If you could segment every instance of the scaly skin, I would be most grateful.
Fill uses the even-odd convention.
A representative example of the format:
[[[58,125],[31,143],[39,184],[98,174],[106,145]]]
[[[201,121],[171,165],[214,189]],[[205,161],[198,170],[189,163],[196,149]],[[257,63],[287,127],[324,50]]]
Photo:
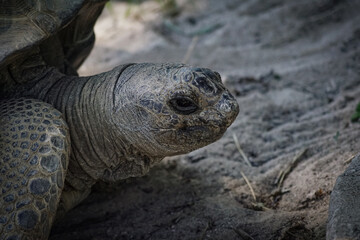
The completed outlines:
[[[66,173],[65,188],[57,187],[54,203],[58,203],[57,215],[61,215],[77,204],[89,194],[91,186],[98,180],[115,181],[145,174],[150,167],[165,157],[189,152],[211,143],[219,139],[237,116],[239,109],[235,100],[221,82],[220,75],[208,69],[195,68],[179,64],[131,64],[120,66],[108,72],[89,77],[64,76],[55,69],[40,65],[32,69],[30,63],[30,74],[24,84],[15,85],[7,93],[13,98],[38,99],[49,104],[61,112],[70,132],[67,136],[71,139],[71,149],[69,165]],[[44,239],[48,235],[50,227],[45,226],[38,217],[17,219],[9,215],[16,227],[24,230],[28,220],[32,229],[25,229],[24,235],[35,233],[38,228],[44,229]],[[36,198],[30,188],[26,196],[31,199]],[[43,165],[36,164],[34,169],[43,171]],[[45,221],[48,226],[52,224],[53,216]],[[12,141],[2,144],[11,148]],[[47,175],[38,175],[37,179],[44,179]],[[61,172],[65,175],[66,169],[56,168]],[[34,152],[39,158],[43,158],[40,152]],[[5,100],[2,105],[8,107],[9,102]],[[4,179],[5,184],[14,180]],[[0,134],[6,134],[9,130],[5,130]],[[8,109],[1,117],[9,113]],[[10,163],[15,160],[10,157]],[[18,204],[18,198],[13,201]]]
[[[68,128],[60,113],[50,105],[38,100],[19,98],[0,102],[0,207],[0,239],[46,239],[55,216],[63,187],[70,154],[70,142]]]

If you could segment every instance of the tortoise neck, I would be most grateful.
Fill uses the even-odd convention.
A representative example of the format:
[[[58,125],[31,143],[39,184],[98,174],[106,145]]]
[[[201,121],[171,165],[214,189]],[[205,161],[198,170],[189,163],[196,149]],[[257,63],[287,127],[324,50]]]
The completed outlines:
[[[39,79],[33,80],[32,86],[27,88],[26,96],[40,99],[50,104],[63,113],[66,121],[68,125],[71,139],[71,158],[66,179],[67,183],[79,190],[83,190],[92,186],[97,180],[114,181],[128,177],[135,172],[134,168],[138,168],[139,175],[145,173],[148,167],[140,163],[144,162],[150,164],[152,161],[148,156],[140,154],[135,147],[127,142],[127,138],[126,131],[122,131],[112,125],[111,116],[115,108],[114,104],[115,99],[114,90],[121,80],[121,73],[130,65],[118,66],[114,70],[97,75],[88,77],[67,76],[59,72],[53,68],[46,69]]]
[[[36,89],[29,91],[29,89],[36,85],[43,80],[48,83],[57,81],[60,78],[64,76],[59,71],[47,64],[40,52],[39,46],[34,48],[22,54],[13,58],[10,64],[4,66],[0,66],[1,90],[0,89],[1,98],[7,98],[23,96],[35,95],[42,89]],[[77,72],[70,66],[64,62],[63,72],[74,76],[78,76]],[[52,85],[48,84],[48,87],[45,85],[42,87],[47,88]]]
[[[92,133],[93,122],[97,116],[91,116],[94,111],[91,100],[93,97],[91,93],[91,89],[94,81],[89,77],[68,76],[59,72],[56,68],[49,67],[43,69],[40,74],[23,87],[26,91],[21,91],[21,96],[31,98],[39,99],[50,104],[62,113],[68,125],[71,139],[71,152],[70,161],[66,177],[66,182],[75,189],[83,191],[90,187],[96,182],[96,178],[88,173],[87,168],[83,166],[88,162],[95,162],[92,149],[89,146],[92,140],[88,138]]]

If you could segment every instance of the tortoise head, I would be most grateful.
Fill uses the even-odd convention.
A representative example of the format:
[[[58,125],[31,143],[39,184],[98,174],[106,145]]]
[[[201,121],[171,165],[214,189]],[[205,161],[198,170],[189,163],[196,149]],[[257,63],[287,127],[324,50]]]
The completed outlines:
[[[186,153],[207,145],[219,139],[235,119],[239,111],[239,107],[235,99],[224,86],[218,73],[205,68],[195,68],[183,65],[176,64],[138,64],[127,67],[121,75],[124,79],[116,83],[122,87],[116,86],[122,93],[115,93],[118,96],[114,107],[116,114],[113,115],[121,121],[120,126],[132,131],[126,133],[128,140],[141,152],[146,153],[150,156],[161,157]]]

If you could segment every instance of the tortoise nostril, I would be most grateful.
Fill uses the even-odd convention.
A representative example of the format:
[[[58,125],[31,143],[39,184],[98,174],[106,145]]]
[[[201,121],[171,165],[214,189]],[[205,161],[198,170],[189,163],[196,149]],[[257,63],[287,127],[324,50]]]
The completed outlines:
[[[239,112],[239,106],[236,100],[230,93],[226,91],[226,92],[223,93],[218,103],[219,110],[226,113],[230,113],[232,115],[237,116]]]

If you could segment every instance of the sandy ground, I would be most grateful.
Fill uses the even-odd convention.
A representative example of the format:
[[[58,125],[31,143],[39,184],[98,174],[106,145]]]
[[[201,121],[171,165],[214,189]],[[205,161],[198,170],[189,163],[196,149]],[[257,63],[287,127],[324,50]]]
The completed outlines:
[[[80,205],[68,213],[64,220],[54,226],[50,239],[325,239],[329,199],[336,179],[346,168],[352,157],[359,152],[360,123],[350,121],[360,98],[360,1],[312,0],[297,1],[285,0],[206,0],[190,1],[177,1],[177,7],[161,7],[157,1],[146,1],[140,4],[130,6],[122,2],[114,2],[105,9],[96,26],[97,41],[94,50],[80,70],[80,74],[87,75],[98,73],[128,62],[184,62],[193,65],[207,67],[220,72],[226,85],[236,96],[240,106],[240,115],[221,140],[209,146],[186,155],[166,159],[142,178],[131,179],[112,185],[101,183],[95,186],[92,194]],[[248,164],[238,149],[236,140],[250,163]],[[253,194],[245,179],[245,175],[253,189]],[[284,178],[278,176],[285,172]]]

